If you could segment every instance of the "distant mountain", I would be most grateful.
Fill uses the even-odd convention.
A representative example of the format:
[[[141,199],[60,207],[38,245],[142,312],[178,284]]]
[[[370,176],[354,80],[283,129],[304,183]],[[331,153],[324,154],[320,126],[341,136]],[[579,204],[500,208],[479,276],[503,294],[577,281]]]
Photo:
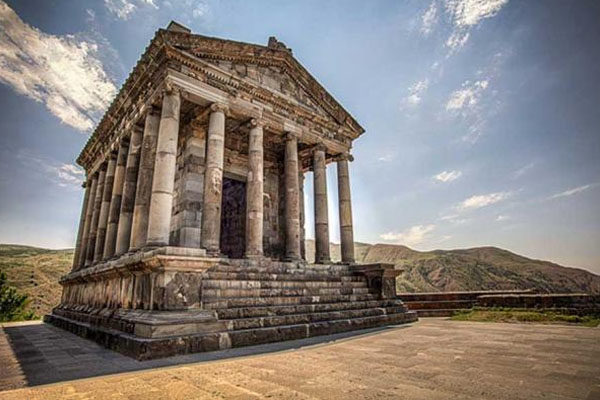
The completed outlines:
[[[600,294],[600,276],[581,269],[565,267],[546,261],[530,259],[496,247],[485,247],[457,250],[437,250],[425,252],[416,251],[401,245],[374,244],[357,243],[355,245],[355,256],[358,263],[375,263],[380,262],[393,264],[405,271],[398,277],[397,286],[398,292],[422,292],[519,289],[531,289],[541,292],[551,292],[560,293],[579,292]],[[340,260],[340,247],[336,244],[331,244],[331,253],[334,260]],[[307,255],[314,255],[314,241],[306,240]]]

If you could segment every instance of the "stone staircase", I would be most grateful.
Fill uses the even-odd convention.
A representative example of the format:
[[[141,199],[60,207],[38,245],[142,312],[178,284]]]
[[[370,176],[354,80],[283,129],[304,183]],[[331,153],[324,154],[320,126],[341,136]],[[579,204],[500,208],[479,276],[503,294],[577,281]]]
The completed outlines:
[[[347,265],[330,265],[292,266],[295,264],[270,262],[268,266],[235,264],[221,264],[204,273],[201,291],[202,305],[205,310],[214,310],[219,321],[223,321],[227,330],[226,336],[232,347],[286,340],[290,340],[415,321],[416,313],[408,311],[399,299],[381,299],[381,295],[374,288],[370,288],[367,280],[363,275],[352,272]]]

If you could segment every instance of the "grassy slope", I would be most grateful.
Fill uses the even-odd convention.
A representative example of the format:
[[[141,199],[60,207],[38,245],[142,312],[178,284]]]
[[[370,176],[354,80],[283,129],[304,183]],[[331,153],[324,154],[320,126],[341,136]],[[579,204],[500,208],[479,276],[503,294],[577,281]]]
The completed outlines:
[[[52,307],[58,304],[62,290],[58,282],[59,278],[70,270],[73,254],[73,250],[50,250],[18,245],[0,245],[0,269],[7,274],[9,283],[23,293],[28,294],[30,301],[29,308],[35,311],[38,316],[42,316],[50,311]]]

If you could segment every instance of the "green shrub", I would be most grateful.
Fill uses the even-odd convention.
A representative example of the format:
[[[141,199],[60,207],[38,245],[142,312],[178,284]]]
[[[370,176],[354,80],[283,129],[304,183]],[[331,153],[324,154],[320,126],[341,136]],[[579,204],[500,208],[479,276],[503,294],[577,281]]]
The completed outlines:
[[[27,320],[31,320],[37,318],[34,312],[26,309],[28,302],[28,297],[24,294],[19,294],[15,288],[8,285],[7,281],[7,277],[4,272],[0,272],[0,322]]]

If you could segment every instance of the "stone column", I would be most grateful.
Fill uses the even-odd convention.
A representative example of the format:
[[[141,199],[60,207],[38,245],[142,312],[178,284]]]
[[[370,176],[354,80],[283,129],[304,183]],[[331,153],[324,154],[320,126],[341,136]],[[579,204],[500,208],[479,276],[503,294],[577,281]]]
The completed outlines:
[[[306,254],[305,237],[306,239],[305,230],[305,218],[304,187],[304,173],[302,170],[302,163],[299,158],[299,176],[298,180],[299,184],[299,199],[300,221],[300,249],[301,259],[306,260]]]
[[[221,216],[222,184],[224,153],[225,113],[225,109],[222,105],[216,104],[212,104],[208,130],[206,163],[204,185],[204,209],[202,221],[202,228],[201,237],[202,247],[206,249],[209,253],[217,254],[220,250],[220,232]]]
[[[92,264],[94,260],[95,247],[97,236],[97,231],[101,207],[102,201],[102,197],[106,173],[106,162],[100,168],[97,181],[96,192],[94,197],[93,208],[90,226],[89,237],[86,253],[86,258],[85,265],[87,266]]]
[[[115,252],[117,256],[128,252],[130,242],[132,225],[136,186],[138,177],[138,171],[142,141],[142,131],[136,125],[132,130],[129,146],[129,150],[125,170],[125,174],[121,204],[120,215],[118,225]]]
[[[348,160],[352,161],[352,156],[345,154],[340,157],[337,162],[338,191],[340,228],[341,254],[342,263],[350,264],[355,262],[354,253],[353,224],[352,218],[351,195],[349,176]]]
[[[129,246],[129,251],[135,251],[145,246],[147,238],[150,201],[152,189],[157,140],[160,122],[160,117],[157,110],[152,109],[146,115],[145,122],[136,188],[135,200],[132,221],[131,236]]]
[[[103,186],[101,207],[99,215],[95,248],[93,262],[99,261],[103,259],[105,239],[106,237],[106,230],[108,222],[110,204],[112,197],[112,190],[114,183],[114,177],[116,166],[116,160],[117,156],[115,153],[111,153],[109,157],[108,166],[106,172],[105,181]]]
[[[286,243],[286,252],[285,250],[286,259],[293,260],[300,259],[301,255],[300,246],[300,199],[298,163],[298,145],[297,138],[293,133],[288,133],[286,137],[285,150],[284,170],[285,182],[285,221]]]
[[[247,258],[260,257],[263,255],[263,194],[264,180],[263,176],[264,172],[263,126],[261,121],[253,119],[250,124],[249,143],[248,166],[246,193],[246,249],[245,254]]]
[[[86,181],[83,185],[85,189],[84,196],[82,204],[77,236],[74,255],[73,260],[72,270],[76,270],[78,268],[82,250],[83,245],[82,241],[83,237],[86,213],[88,207],[90,192],[90,181]]]
[[[152,246],[167,246],[169,241],[173,199],[174,183],[176,169],[177,147],[179,129],[180,99],[179,90],[169,90],[163,94],[161,117],[157,141],[157,146],[149,214],[147,245]]]
[[[84,229],[82,241],[82,247],[78,261],[77,270],[81,269],[85,266],[87,257],[89,240],[91,222],[94,207],[94,203],[96,195],[96,190],[98,183],[98,174],[94,174],[92,178],[88,179],[88,184],[91,185],[90,190],[86,212],[84,225]]]
[[[118,152],[111,201],[109,211],[109,216],[103,255],[103,259],[108,259],[115,255],[118,224],[119,223],[125,173],[129,144],[127,139],[123,138],[121,141]]]
[[[328,215],[327,192],[327,183],[325,157],[325,147],[320,145],[315,148],[313,155],[314,185],[314,201],[315,223],[315,263],[324,264],[330,262]]]

